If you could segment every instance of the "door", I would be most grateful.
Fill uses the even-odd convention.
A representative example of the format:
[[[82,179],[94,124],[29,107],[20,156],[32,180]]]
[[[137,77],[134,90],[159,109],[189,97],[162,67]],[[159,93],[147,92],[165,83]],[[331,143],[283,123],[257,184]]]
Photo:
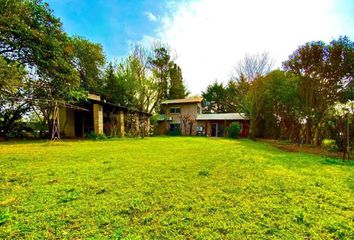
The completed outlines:
[[[223,124],[218,124],[217,129],[217,136],[219,137],[223,137],[224,135],[224,131],[225,129]]]
[[[213,137],[217,137],[218,135],[218,124],[216,123],[212,123],[211,126],[211,136]]]

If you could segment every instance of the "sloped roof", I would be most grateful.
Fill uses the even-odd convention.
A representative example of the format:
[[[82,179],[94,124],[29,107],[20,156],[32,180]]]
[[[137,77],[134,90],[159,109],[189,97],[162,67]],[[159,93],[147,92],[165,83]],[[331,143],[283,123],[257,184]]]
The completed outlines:
[[[171,104],[188,103],[198,103],[203,101],[203,98],[191,98],[187,99],[176,99],[166,100],[161,103],[162,104]]]
[[[213,114],[199,114],[196,119],[197,120],[249,120],[249,118],[243,113],[215,113]]]

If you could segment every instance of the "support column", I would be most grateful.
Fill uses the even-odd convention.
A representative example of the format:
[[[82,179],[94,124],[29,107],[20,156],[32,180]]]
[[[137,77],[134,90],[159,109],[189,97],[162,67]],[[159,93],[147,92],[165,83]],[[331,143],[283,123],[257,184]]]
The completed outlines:
[[[227,123],[225,119],[224,122],[224,137],[227,137],[228,134],[226,130],[227,129],[226,124]]]
[[[146,116],[146,123],[147,125],[146,130],[147,132],[146,131],[147,136],[150,136],[150,117],[148,116]]]
[[[97,134],[103,134],[103,110],[102,105],[98,104],[93,104],[93,110],[94,128],[94,132]]]
[[[134,114],[134,119],[135,127],[134,125],[135,129],[135,130],[138,136],[140,133],[140,126],[139,128],[140,123],[139,118],[139,114]]]
[[[124,137],[125,135],[124,119],[124,113],[123,111],[119,111],[116,117],[117,117],[118,131],[119,138],[120,137]]]

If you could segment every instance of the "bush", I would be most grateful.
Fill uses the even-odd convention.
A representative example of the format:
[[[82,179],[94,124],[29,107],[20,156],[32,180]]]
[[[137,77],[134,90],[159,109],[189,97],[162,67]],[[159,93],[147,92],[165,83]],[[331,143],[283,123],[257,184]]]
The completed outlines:
[[[334,152],[338,152],[339,150],[339,149],[335,140],[331,139],[324,139],[322,142],[321,147],[329,151]]]
[[[233,122],[227,129],[228,133],[228,137],[231,138],[238,138],[241,132],[241,125],[237,122]]]
[[[91,131],[91,132],[88,133],[87,136],[89,139],[96,140],[106,140],[109,138],[104,134],[97,134]]]

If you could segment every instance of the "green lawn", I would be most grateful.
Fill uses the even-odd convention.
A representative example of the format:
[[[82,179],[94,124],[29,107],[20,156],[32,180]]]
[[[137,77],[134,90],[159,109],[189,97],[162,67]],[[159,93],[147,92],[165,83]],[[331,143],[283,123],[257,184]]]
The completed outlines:
[[[341,164],[341,161],[307,154],[283,152],[264,143],[241,140],[171,137],[157,138],[131,139],[104,141],[67,141],[55,143],[44,142],[0,143],[0,239],[46,238],[73,239],[257,239],[354,239],[354,164]]]

